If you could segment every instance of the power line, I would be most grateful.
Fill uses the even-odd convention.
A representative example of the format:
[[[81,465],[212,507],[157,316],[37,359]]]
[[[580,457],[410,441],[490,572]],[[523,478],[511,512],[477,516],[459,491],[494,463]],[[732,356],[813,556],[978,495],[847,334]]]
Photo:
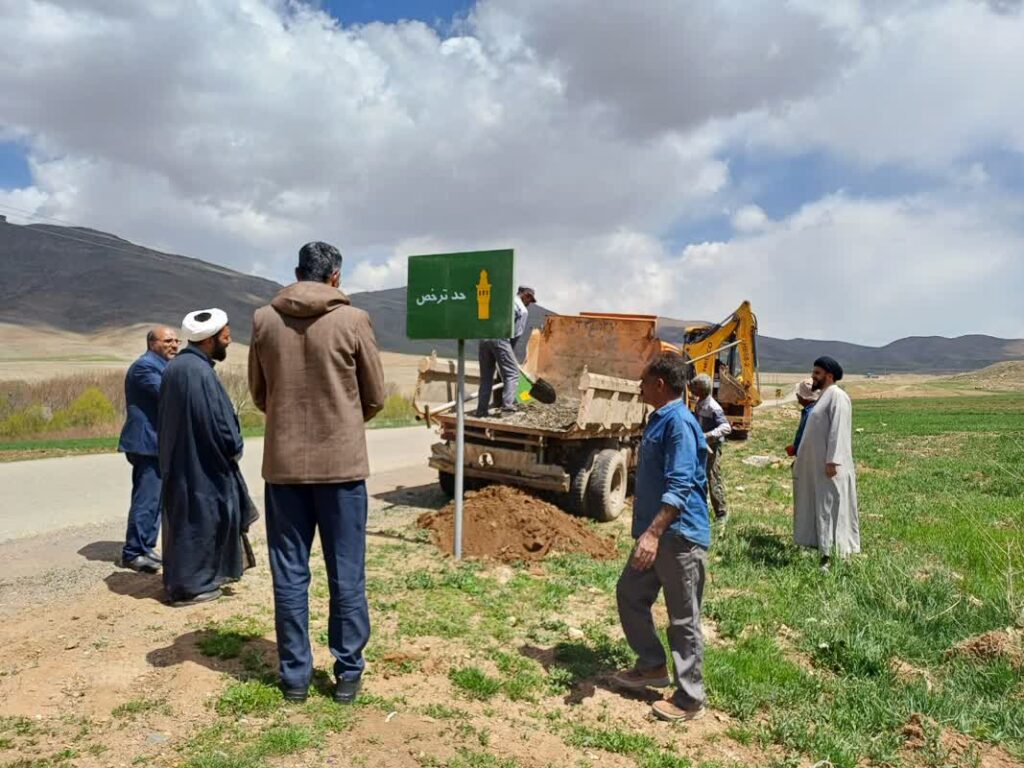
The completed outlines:
[[[0,203],[0,209],[6,209],[7,213],[12,212],[17,216],[31,219],[48,220],[36,222],[37,223],[46,224],[47,222],[54,222],[60,225],[77,229],[88,229],[92,235],[103,238],[120,242],[125,242],[122,238],[106,233],[100,232],[84,226],[62,219],[19,208],[5,203]]]
[[[140,251],[151,251],[143,246],[132,246],[135,250],[123,247],[119,247],[95,241],[77,237],[44,229],[32,229],[32,233],[42,234],[58,238],[104,248],[108,250],[121,252],[138,257]]]

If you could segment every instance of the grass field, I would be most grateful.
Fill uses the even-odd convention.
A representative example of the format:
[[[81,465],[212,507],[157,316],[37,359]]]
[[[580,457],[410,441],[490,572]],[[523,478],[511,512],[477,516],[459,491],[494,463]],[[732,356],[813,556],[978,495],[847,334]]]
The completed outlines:
[[[340,710],[326,697],[329,681],[323,672],[307,705],[285,706],[275,686],[270,606],[206,623],[195,642],[199,652],[226,665],[224,688],[208,703],[207,726],[176,740],[171,765],[205,768],[323,765],[329,755],[351,755],[351,765],[386,765],[373,757],[386,748],[406,756],[399,764],[438,768],[521,768],[540,766],[671,768],[735,768],[739,766],[1024,766],[1024,651],[1011,642],[1024,622],[1024,395],[855,401],[855,454],[858,462],[863,554],[820,574],[816,555],[791,545],[789,462],[754,468],[741,462],[749,454],[782,456],[797,421],[792,407],[767,411],[748,442],[727,446],[725,468],[733,519],[711,550],[705,608],[708,637],[705,674],[712,714],[702,723],[674,728],[647,720],[645,702],[604,692],[607,672],[633,662],[615,618],[614,588],[622,560],[603,563],[564,554],[533,565],[451,564],[410,523],[376,532],[367,558],[368,592],[374,625],[362,704]],[[0,743],[15,749],[29,741],[84,756],[121,728],[127,732],[168,717],[165,703],[142,698],[121,703],[109,723],[74,741],[46,738],[45,725],[16,718],[0,722]],[[314,569],[312,634],[322,660],[326,639],[326,581],[320,563]],[[599,528],[617,536],[623,559],[629,549],[626,519]],[[961,643],[996,630],[1008,643],[978,642],[958,653]]]

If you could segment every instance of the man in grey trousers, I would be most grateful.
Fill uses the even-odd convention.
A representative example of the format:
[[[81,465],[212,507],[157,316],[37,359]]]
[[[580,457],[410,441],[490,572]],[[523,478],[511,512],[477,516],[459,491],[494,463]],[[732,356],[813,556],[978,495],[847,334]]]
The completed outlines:
[[[638,658],[635,667],[614,674],[612,684],[628,691],[670,685],[666,655],[655,629],[651,608],[663,590],[669,619],[668,635],[677,689],[670,698],[653,703],[652,714],[665,721],[690,721],[704,716],[705,696],[702,676],[703,644],[700,615],[705,579],[706,555],[711,536],[705,491],[707,450],[704,433],[682,398],[686,384],[686,364],[682,357],[668,352],[654,359],[641,379],[642,400],[655,409],[645,426],[637,470],[632,529],[636,544],[617,584],[618,610],[625,637]]]
[[[495,372],[496,368],[503,382],[501,414],[515,413],[516,407],[516,397],[520,372],[516,355],[515,347],[525,332],[528,319],[528,307],[536,301],[534,290],[526,286],[519,286],[514,302],[514,330],[512,339],[487,339],[479,341],[478,356],[480,371],[480,386],[475,414],[478,418],[487,416],[489,411]]]

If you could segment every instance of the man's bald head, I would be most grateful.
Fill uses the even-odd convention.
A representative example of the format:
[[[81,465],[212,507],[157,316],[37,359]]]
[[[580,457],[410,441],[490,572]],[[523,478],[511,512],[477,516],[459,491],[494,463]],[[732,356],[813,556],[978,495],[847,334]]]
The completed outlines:
[[[174,357],[177,353],[179,345],[179,336],[177,330],[166,326],[155,326],[147,332],[147,346],[149,350],[168,360]]]

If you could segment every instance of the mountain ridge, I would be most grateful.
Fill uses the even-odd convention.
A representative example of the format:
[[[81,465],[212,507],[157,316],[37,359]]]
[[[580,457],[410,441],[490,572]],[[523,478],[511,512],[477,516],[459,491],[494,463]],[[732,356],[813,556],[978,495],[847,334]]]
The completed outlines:
[[[269,300],[281,286],[277,283],[188,256],[167,253],[136,244],[118,236],[85,227],[63,227],[47,224],[14,225],[0,217],[0,323],[80,331],[94,331],[142,322],[176,323],[190,309],[219,305],[231,317],[233,336],[246,343],[249,339],[252,311]],[[831,340],[758,336],[759,369],[766,371],[805,371],[819,354],[832,354],[852,373],[918,372],[923,373],[958,373],[1024,357],[1024,340],[999,338],[981,334],[967,334],[953,338],[937,336],[908,336],[878,347]],[[370,312],[381,349],[392,352],[454,356],[455,341],[416,341],[405,337],[405,287],[350,293],[351,304]],[[679,343],[686,320],[659,318],[660,332],[667,341]],[[536,304],[530,312],[530,328],[540,327],[551,310]]]

